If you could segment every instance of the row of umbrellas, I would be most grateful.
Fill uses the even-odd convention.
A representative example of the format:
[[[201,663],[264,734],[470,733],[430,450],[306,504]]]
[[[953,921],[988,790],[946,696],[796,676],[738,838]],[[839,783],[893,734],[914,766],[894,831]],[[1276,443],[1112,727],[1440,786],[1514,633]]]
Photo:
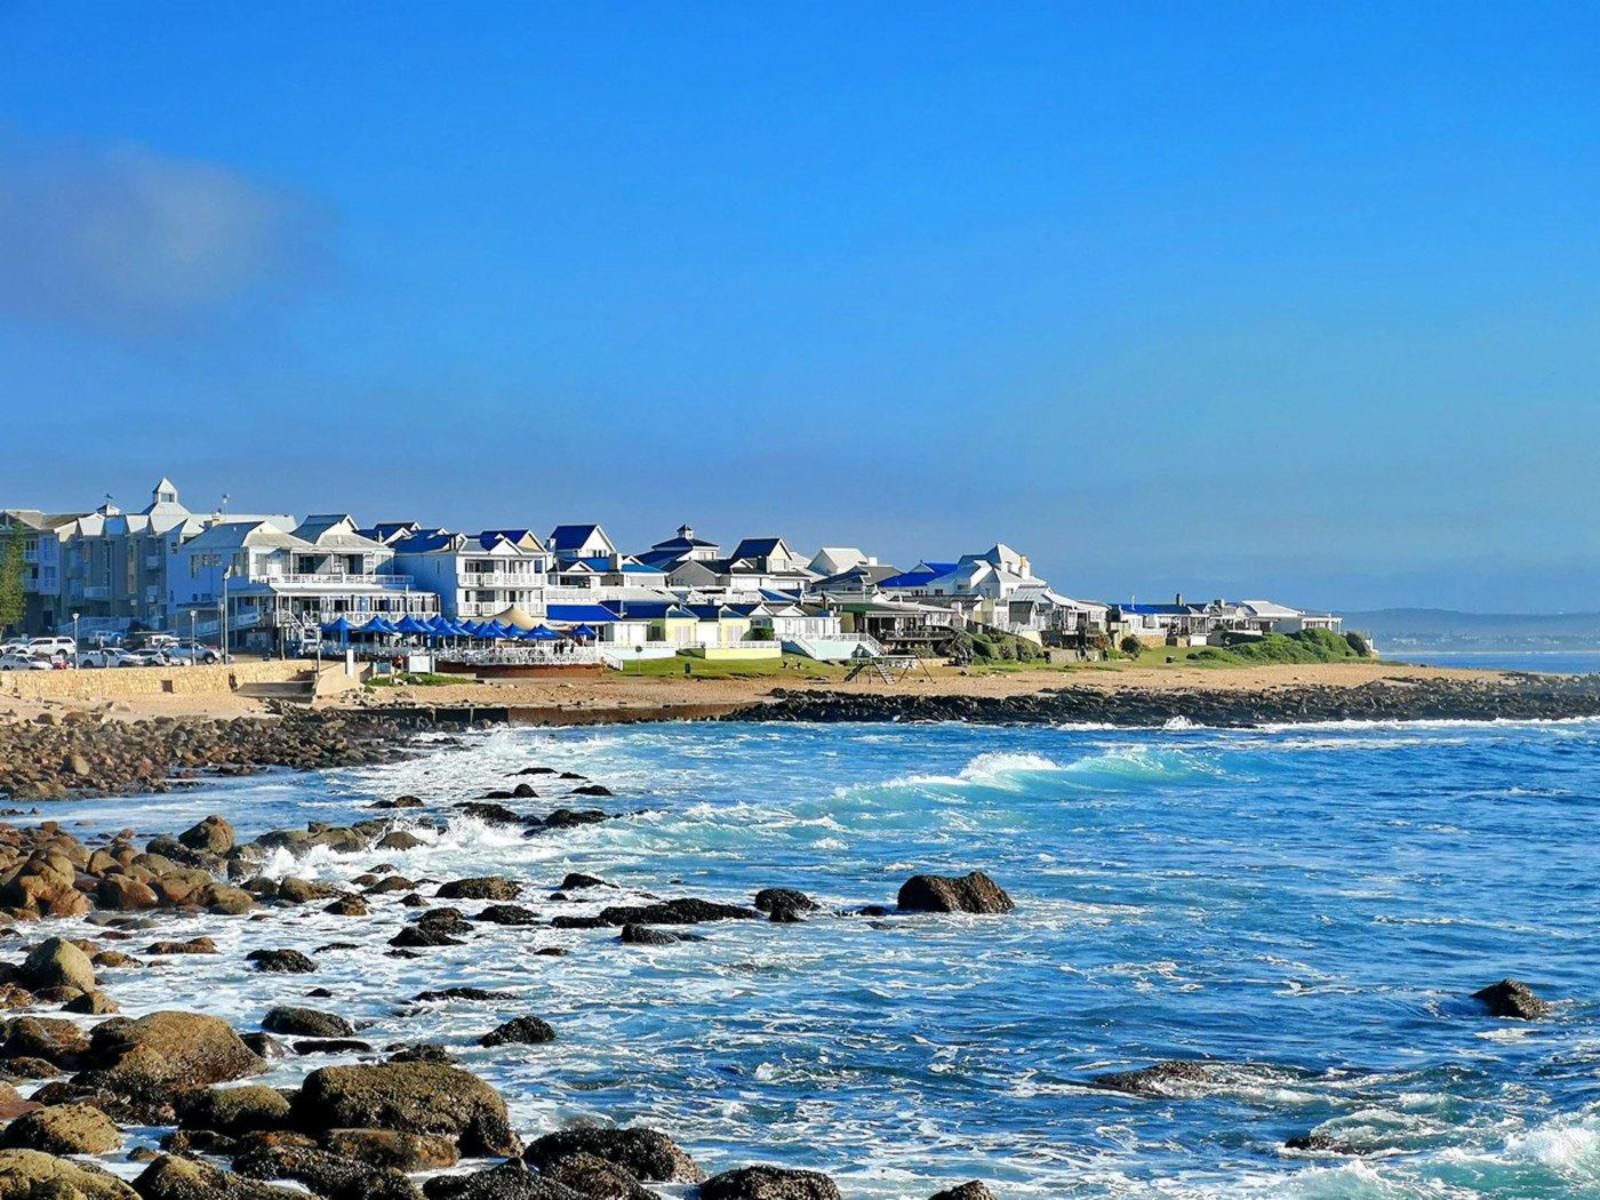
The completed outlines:
[[[593,640],[597,632],[588,624],[580,624],[564,634],[546,625],[535,625],[525,628],[491,619],[480,623],[468,621],[453,621],[440,615],[421,620],[410,613],[393,623],[379,614],[362,624],[352,624],[343,616],[320,627],[325,635],[337,635],[342,643],[351,635],[419,636],[430,638],[470,638],[480,640],[515,640],[541,642],[560,641],[566,636],[578,640]]]

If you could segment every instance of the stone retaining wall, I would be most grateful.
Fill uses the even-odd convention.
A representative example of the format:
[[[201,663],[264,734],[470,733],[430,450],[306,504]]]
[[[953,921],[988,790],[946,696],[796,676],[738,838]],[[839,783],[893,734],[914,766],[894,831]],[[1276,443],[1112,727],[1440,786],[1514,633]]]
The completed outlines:
[[[228,693],[243,683],[281,683],[303,678],[311,668],[304,662],[272,660],[209,666],[117,668],[105,669],[0,672],[0,696],[26,700],[61,700],[100,701],[161,694],[188,695]]]

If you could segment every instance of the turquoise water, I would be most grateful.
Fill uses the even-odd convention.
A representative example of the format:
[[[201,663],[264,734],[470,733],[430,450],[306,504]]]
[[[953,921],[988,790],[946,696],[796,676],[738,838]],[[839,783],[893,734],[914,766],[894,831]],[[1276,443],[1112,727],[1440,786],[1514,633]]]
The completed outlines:
[[[1600,649],[1527,651],[1523,650],[1460,650],[1390,649],[1384,648],[1381,653],[1385,659],[1401,662],[1456,668],[1523,671],[1556,674],[1587,674],[1600,672]]]
[[[386,859],[414,878],[502,872],[526,881],[541,915],[591,910],[543,896],[569,870],[591,871],[630,888],[746,901],[759,886],[796,886],[837,907],[890,902],[914,871],[986,869],[1019,906],[1004,918],[821,916],[797,926],[740,921],[699,927],[707,942],[663,948],[621,947],[609,932],[488,928],[468,945],[397,961],[383,943],[411,911],[387,903],[367,922],[281,909],[264,921],[180,918],[170,928],[218,936],[225,954],[112,982],[125,1011],[200,1002],[243,1027],[321,983],[373,1041],[443,1039],[506,1095],[525,1134],[580,1117],[648,1121],[672,1132],[712,1169],[767,1159],[829,1171],[850,1198],[918,1197],[976,1175],[1008,1197],[1541,1197],[1600,1195],[1600,969],[1594,821],[1600,810],[1600,724],[1324,726],[1245,732],[907,726],[686,725],[473,734],[468,746],[381,768],[233,781],[198,794],[56,807],[50,815],[156,831],[220,810],[248,834],[309,819],[349,821],[369,799],[411,791],[436,804],[477,796],[531,763],[580,771],[618,792],[605,806],[636,815],[545,839],[457,820],[418,851],[274,862],[271,869],[339,881]],[[1090,1075],[1173,1057],[1208,1057],[1230,1065],[1215,1092],[1142,1100],[1083,1087]],[[1553,1019],[1533,1026],[1489,1019],[1466,995],[1509,974],[1559,1002]],[[256,976],[243,969],[243,951],[266,944],[316,948],[340,939],[362,948],[319,952],[315,977]],[[505,1017],[533,1011],[561,1033],[551,1046],[479,1050],[472,1039]],[[520,1001],[407,1010],[396,1001],[451,982],[516,990]],[[1371,1150],[1359,1159],[1286,1151],[1283,1140],[1316,1130]],[[316,1059],[279,1066],[272,1082],[293,1083]],[[564,959],[529,954],[552,943],[572,949]]]

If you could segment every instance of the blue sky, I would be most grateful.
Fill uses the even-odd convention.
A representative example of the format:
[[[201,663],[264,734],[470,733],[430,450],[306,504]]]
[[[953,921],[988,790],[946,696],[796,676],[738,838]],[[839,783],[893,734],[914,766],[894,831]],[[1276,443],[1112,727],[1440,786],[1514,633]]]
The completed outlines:
[[[606,5],[60,5],[0,0],[0,398],[7,440],[0,504],[88,508],[108,492],[131,506],[165,473],[202,509],[226,491],[239,511],[351,511],[470,528],[597,518],[633,549],[687,520],[719,539],[779,531],[799,545],[857,544],[901,565],[1011,541],[1065,592],[1099,597],[1266,594],[1304,604],[1542,610],[1600,607],[1600,523],[1591,516],[1600,456],[1599,10],[1584,5]]]

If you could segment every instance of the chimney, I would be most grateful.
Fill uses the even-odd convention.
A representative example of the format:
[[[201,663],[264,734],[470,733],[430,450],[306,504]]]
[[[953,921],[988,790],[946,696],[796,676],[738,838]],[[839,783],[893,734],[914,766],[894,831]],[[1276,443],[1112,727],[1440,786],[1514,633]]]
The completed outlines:
[[[1175,605],[1180,607],[1184,604],[1182,593],[1180,592],[1175,595]]]

